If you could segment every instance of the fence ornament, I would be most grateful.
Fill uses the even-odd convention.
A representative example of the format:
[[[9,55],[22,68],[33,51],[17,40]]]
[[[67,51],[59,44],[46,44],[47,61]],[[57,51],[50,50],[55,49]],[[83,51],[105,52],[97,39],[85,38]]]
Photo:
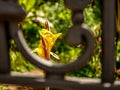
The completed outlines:
[[[94,39],[90,31],[86,28],[83,25],[84,18],[83,13],[84,8],[89,4],[91,0],[64,0],[65,6],[71,10],[72,12],[72,21],[74,25],[69,29],[67,34],[66,35],[66,41],[69,45],[76,46],[84,42],[85,44],[85,49],[81,56],[80,56],[73,62],[67,64],[63,64],[53,63],[40,57],[35,54],[31,53],[31,49],[28,47],[26,43],[23,35],[21,30],[19,29],[18,25],[19,21],[22,21],[25,17],[25,12],[22,7],[17,4],[17,0],[0,0],[0,46],[0,81],[1,83],[16,84],[25,85],[35,87],[44,87],[48,86],[54,88],[58,88],[69,89],[73,90],[74,89],[80,90],[81,87],[82,89],[86,90],[90,88],[88,87],[92,87],[92,90],[96,90],[96,88],[97,87],[103,90],[103,89],[106,90],[105,88],[100,85],[99,86],[100,82],[96,82],[95,84],[92,83],[86,84],[86,85],[81,82],[79,82],[76,80],[66,80],[65,78],[65,74],[68,72],[74,71],[80,68],[86,64],[89,59],[91,54],[92,54],[94,47]],[[45,77],[35,76],[27,76],[20,74],[22,75],[12,75],[10,72],[10,65],[9,52],[8,54],[9,48],[9,41],[12,37],[13,38],[18,48],[25,58],[28,60],[33,64],[39,68],[41,68],[46,71],[46,75]],[[93,86],[95,85],[97,86],[95,87]]]

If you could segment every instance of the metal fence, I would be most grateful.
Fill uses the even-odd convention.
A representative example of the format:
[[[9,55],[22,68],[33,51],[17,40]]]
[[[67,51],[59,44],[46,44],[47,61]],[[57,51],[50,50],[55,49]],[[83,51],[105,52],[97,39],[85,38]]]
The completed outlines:
[[[83,27],[82,24],[84,20],[83,13],[84,8],[90,3],[90,0],[64,0],[65,6],[70,9],[72,10],[72,21],[74,25],[69,29],[67,34],[66,36],[66,40],[70,46],[71,45],[75,46],[77,45],[83,41],[85,42],[86,47],[84,51],[81,56],[79,56],[77,60],[71,63],[65,64],[58,64],[50,62],[41,58],[34,54],[29,53],[31,52],[31,51],[27,45],[23,37],[23,35],[21,31],[18,27],[18,22],[25,18],[25,11],[18,5],[17,0],[0,0],[0,82],[2,83],[23,85],[35,87],[43,87],[48,86],[54,88],[58,88],[74,90],[88,90],[86,89],[93,90],[120,90],[120,82],[118,81],[114,81],[114,77],[115,57],[115,47],[114,43],[115,33],[115,13],[114,15],[115,9],[115,0],[102,0],[102,41],[103,39],[102,47],[103,51],[102,58],[101,64],[102,62],[102,71],[101,80],[99,79],[87,79],[65,78],[65,75],[67,72],[74,71],[80,68],[87,63],[88,60],[93,51],[94,47],[94,38],[90,32],[89,31],[89,30]],[[46,76],[44,77],[24,75],[20,74],[20,75],[15,74],[11,74],[10,69],[9,45],[9,40],[12,38],[14,39],[17,46],[21,52],[24,56],[26,58],[33,64],[40,68],[44,69],[46,72]]]

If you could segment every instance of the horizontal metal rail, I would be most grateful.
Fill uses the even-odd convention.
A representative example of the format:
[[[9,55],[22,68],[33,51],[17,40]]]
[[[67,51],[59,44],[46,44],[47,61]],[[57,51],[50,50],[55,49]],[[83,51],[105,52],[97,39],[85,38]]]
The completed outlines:
[[[28,74],[18,73],[14,73],[10,75],[0,75],[0,82],[10,84],[15,84],[19,85],[28,86],[37,87],[35,88],[50,86],[52,88],[56,88],[68,90],[89,90],[87,89],[92,90],[120,90],[120,81],[115,81],[114,84],[107,83],[101,84],[101,79],[97,79],[85,78],[67,77],[65,77],[65,80],[61,80],[57,79],[58,80],[53,79],[49,80],[50,79],[46,79],[43,77],[41,77],[37,75],[38,76],[34,75],[35,76],[31,75],[31,76]]]

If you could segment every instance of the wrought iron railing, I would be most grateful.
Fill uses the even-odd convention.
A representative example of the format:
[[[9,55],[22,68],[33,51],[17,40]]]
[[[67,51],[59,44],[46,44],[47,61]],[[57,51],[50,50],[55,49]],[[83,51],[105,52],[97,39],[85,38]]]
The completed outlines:
[[[23,35],[21,31],[18,27],[18,22],[25,18],[25,11],[17,4],[17,0],[0,0],[0,82],[2,83],[13,84],[17,84],[35,87],[43,87],[48,86],[54,88],[59,88],[75,90],[88,90],[86,89],[95,90],[108,90],[108,89],[112,90],[116,90],[120,89],[120,82],[114,81],[114,70],[115,56],[114,52],[115,48],[114,42],[115,34],[115,16],[114,12],[115,8],[115,0],[104,0],[102,4],[102,33],[103,42],[102,45],[103,52],[102,57],[102,76],[101,81],[96,79],[84,79],[78,79],[76,80],[67,78],[67,79],[64,77],[66,73],[72,71],[76,70],[80,68],[87,63],[88,60],[93,51],[94,47],[94,39],[92,35],[89,31],[89,30],[83,27],[82,24],[84,20],[83,13],[84,8],[90,3],[90,0],[64,0],[65,6],[72,10],[72,21],[74,25],[70,28],[66,36],[66,41],[67,41],[69,45],[71,45],[75,46],[82,42],[86,43],[85,49],[82,55],[78,57],[76,61],[66,64],[57,64],[43,59],[32,53],[30,53],[31,51],[27,45],[23,37]],[[15,75],[11,74],[10,69],[9,47],[9,41],[12,37],[14,39],[17,46],[21,52],[24,56],[26,58],[33,64],[40,68],[41,68],[46,71],[46,77],[32,76],[19,75],[15,74]]]

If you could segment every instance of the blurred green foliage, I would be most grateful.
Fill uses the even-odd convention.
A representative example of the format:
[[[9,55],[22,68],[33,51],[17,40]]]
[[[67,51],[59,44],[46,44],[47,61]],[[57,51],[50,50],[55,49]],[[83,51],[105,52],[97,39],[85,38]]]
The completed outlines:
[[[67,9],[64,5],[64,4],[63,0],[54,1],[54,0],[52,2],[49,0],[43,1],[45,0],[39,0],[39,3],[38,0],[19,0],[19,3],[23,6],[27,13],[26,19],[22,22],[20,23],[20,27],[23,31],[26,41],[30,48],[33,49],[37,47],[39,43],[40,39],[40,37],[38,31],[42,28],[44,28],[44,24],[46,20],[48,20],[50,27],[51,31],[54,33],[62,33],[62,35],[57,41],[52,50],[52,52],[56,53],[60,58],[60,60],[55,60],[53,57],[52,60],[58,63],[66,63],[74,61],[78,56],[82,54],[81,52],[84,50],[84,47],[71,47],[68,45],[66,43],[64,39],[68,29],[72,26],[71,17],[71,11]],[[100,75],[101,71],[97,69],[101,69],[100,64],[100,58],[99,54],[95,53],[93,57],[90,58],[90,60],[85,67],[75,72],[69,73],[67,74],[72,76],[87,77],[100,77]],[[14,41],[10,41],[14,44],[12,46],[11,44],[11,49],[10,53],[12,61],[11,63],[12,67],[12,70],[23,71],[34,69],[34,66],[24,59],[17,49],[14,43]],[[85,24],[87,24],[93,32],[95,37],[97,38],[100,36],[98,30],[95,30],[96,27],[99,26],[100,22],[100,15],[97,16],[96,13],[93,13],[98,10],[99,14],[100,13],[100,9],[99,8],[95,8],[95,4],[93,7],[91,3],[85,10],[84,12],[85,20]],[[100,45],[96,47],[97,51],[97,53],[100,48]],[[91,17],[91,18],[88,17],[92,16]]]
[[[44,28],[44,24],[46,20],[48,20],[50,27],[51,31],[54,33],[62,33],[61,37],[58,39],[54,46],[52,50],[52,52],[56,53],[60,58],[60,60],[57,60],[51,57],[52,59],[52,61],[59,63],[66,63],[74,61],[78,56],[83,54],[81,53],[84,49],[84,45],[80,45],[79,47],[71,47],[68,45],[66,43],[64,39],[65,36],[68,30],[72,25],[71,18],[71,11],[67,9],[64,5],[64,0],[18,0],[19,4],[23,6],[27,13],[26,19],[22,22],[20,24],[20,28],[23,30],[24,36],[28,45],[32,50],[38,47],[39,41],[40,41],[40,37],[38,31],[42,29],[40,28]],[[84,68],[81,68],[81,69],[74,72],[71,72],[66,75],[81,77],[86,77],[99,78],[101,75],[101,63],[100,63],[102,51],[101,46],[102,41],[101,36],[101,9],[100,11],[101,5],[101,0],[91,0],[91,3],[85,8],[84,13],[85,20],[84,23],[85,24],[89,27],[91,32],[93,33],[95,40],[95,48],[93,53],[89,61]],[[17,71],[26,71],[30,70],[35,69],[35,67],[23,58],[19,51],[16,47],[13,40],[11,42],[10,57],[11,55],[11,65],[12,65],[11,69]],[[120,59],[118,59],[119,64],[120,63]],[[119,47],[117,47],[118,49],[119,51]]]

